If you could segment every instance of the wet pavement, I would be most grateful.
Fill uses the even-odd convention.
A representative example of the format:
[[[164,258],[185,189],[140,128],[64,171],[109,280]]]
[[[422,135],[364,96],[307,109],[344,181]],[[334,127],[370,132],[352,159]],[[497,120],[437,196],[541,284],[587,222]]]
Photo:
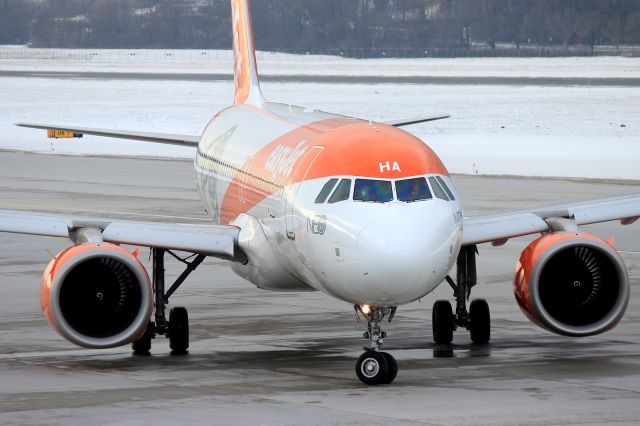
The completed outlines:
[[[357,323],[351,306],[319,293],[278,293],[263,291],[235,276],[222,260],[207,260],[172,297],[172,304],[189,308],[191,331],[190,353],[185,356],[171,356],[166,339],[155,339],[151,356],[133,356],[128,347],[105,350],[78,349],[55,334],[39,312],[38,280],[52,255],[69,245],[66,240],[0,233],[0,424],[169,424],[324,425],[328,424],[531,425],[637,424],[640,414],[640,253],[640,223],[629,226],[607,224],[588,227],[590,231],[607,238],[613,235],[629,267],[632,285],[631,300],[625,319],[616,329],[600,336],[576,339],[553,335],[534,326],[522,315],[513,297],[511,280],[518,255],[532,237],[511,240],[503,247],[480,246],[479,283],[472,296],[487,298],[492,310],[492,341],[486,346],[471,345],[467,332],[456,331],[453,345],[435,345],[431,339],[431,306],[436,299],[452,297],[446,284],[421,301],[400,308],[392,323],[386,325],[385,349],[397,358],[400,369],[395,383],[386,386],[366,387],[357,380],[353,366],[363,347],[364,323]],[[204,219],[190,162],[25,154],[0,151],[0,209],[22,209],[118,218],[200,222]],[[453,177],[463,197],[466,215],[596,197],[636,192],[634,182],[608,182],[465,176]],[[179,263],[168,260],[168,280],[182,272]],[[143,250],[144,261],[148,264],[148,250]]]

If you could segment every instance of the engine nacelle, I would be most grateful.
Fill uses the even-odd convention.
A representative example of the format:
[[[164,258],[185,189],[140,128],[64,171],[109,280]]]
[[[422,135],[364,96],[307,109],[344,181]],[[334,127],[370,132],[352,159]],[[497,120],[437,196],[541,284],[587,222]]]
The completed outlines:
[[[100,244],[76,245],[63,251],[50,262],[42,277],[40,296],[43,313],[53,328],[66,339],[77,345],[90,348],[106,348],[124,345],[133,341],[144,333],[152,313],[153,295],[151,284],[146,270],[136,257],[121,247],[111,244]]]
[[[514,283],[517,302],[529,319],[540,326],[558,334],[573,336],[588,336],[602,333],[616,326],[623,316],[629,300],[630,288],[628,272],[623,260],[616,250],[609,244],[601,239],[590,234],[558,232],[546,235],[532,242],[522,253],[516,268]]]

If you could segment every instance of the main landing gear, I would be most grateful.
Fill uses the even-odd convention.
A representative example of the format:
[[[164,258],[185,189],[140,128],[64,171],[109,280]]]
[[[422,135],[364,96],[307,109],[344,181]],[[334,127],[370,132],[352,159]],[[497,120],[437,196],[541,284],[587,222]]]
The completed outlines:
[[[366,352],[361,355],[356,364],[356,373],[358,378],[364,383],[368,385],[389,384],[396,378],[398,367],[396,360],[389,354],[385,352],[379,352],[386,334],[381,328],[380,324],[387,314],[389,323],[395,314],[396,308],[381,308],[371,307],[367,305],[355,305],[356,315],[360,314],[367,320],[368,326],[368,331],[364,333],[364,338],[370,340],[370,348],[364,348]]]
[[[188,313],[184,307],[173,307],[170,311],[168,321],[165,313],[170,297],[186,279],[202,262],[206,256],[197,254],[191,261],[179,257],[170,251],[152,247],[154,304],[155,312],[155,321],[150,322],[144,334],[132,344],[134,354],[141,355],[148,355],[151,348],[151,339],[158,335],[162,335],[169,338],[169,343],[172,354],[180,355],[188,353],[189,341]],[[166,252],[187,266],[186,268],[169,289],[165,293],[164,256]]]
[[[469,330],[471,339],[475,344],[487,344],[490,339],[490,311],[487,301],[483,299],[472,300],[468,312],[466,303],[470,296],[472,287],[476,285],[477,281],[475,257],[477,253],[476,245],[462,247],[457,260],[457,284],[447,275],[446,280],[453,289],[456,300],[456,312],[454,316],[451,304],[448,300],[439,300],[434,303],[432,315],[433,338],[435,343],[442,344],[450,344],[453,339],[453,332],[459,327],[463,327]]]

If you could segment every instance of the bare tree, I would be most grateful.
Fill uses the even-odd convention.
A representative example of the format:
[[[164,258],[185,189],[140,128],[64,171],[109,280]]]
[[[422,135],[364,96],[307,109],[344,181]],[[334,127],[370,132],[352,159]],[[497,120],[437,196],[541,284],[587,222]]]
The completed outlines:
[[[495,49],[502,43],[508,43],[519,49],[527,43],[543,48],[579,45],[594,47],[599,44],[619,45],[623,43],[640,44],[639,18],[640,0],[330,0],[259,0],[252,3],[257,47],[264,50],[288,50],[339,53],[368,56],[384,54],[388,51],[420,53],[434,48],[459,49]],[[0,42],[24,42],[30,39],[37,46],[80,47],[229,48],[231,20],[228,0],[0,0]]]

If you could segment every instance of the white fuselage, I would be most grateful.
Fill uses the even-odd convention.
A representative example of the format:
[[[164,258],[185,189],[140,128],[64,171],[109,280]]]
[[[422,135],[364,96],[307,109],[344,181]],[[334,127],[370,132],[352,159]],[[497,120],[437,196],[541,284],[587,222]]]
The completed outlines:
[[[276,290],[318,290],[353,304],[389,307],[409,303],[429,293],[443,281],[456,260],[462,242],[462,207],[455,189],[444,167],[429,168],[418,164],[410,150],[422,149],[411,140],[407,149],[402,148],[404,139],[413,137],[400,130],[380,124],[369,124],[349,118],[277,104],[268,104],[262,109],[251,107],[232,107],[216,115],[203,132],[195,164],[198,186],[210,216],[218,224],[232,224],[240,227],[239,247],[247,254],[248,264],[233,264],[233,271],[261,288]],[[417,199],[404,189],[408,184],[423,185],[422,191],[431,195]],[[370,188],[383,188],[373,195],[367,193]],[[326,185],[329,189],[322,200],[320,195]],[[373,163],[364,173],[362,163]]]

